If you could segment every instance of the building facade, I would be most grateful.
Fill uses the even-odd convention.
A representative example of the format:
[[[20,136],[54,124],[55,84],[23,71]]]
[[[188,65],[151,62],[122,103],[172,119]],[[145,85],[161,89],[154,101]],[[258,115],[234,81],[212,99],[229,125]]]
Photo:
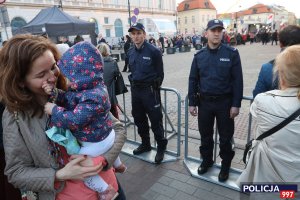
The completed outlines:
[[[222,20],[226,22],[226,30],[240,33],[255,32],[259,31],[261,29],[266,29],[272,31],[279,30],[288,25],[297,24],[297,19],[294,13],[289,12],[282,6],[274,5],[270,6],[262,4],[257,4],[247,9],[239,11],[238,12],[230,13],[219,14],[217,17]]]
[[[208,0],[185,0],[179,4],[177,8],[178,14],[177,18],[178,20],[178,32],[181,34],[202,34],[206,27],[209,20],[217,18],[216,17],[217,11],[213,4]]]
[[[107,38],[119,38],[127,34],[127,31],[129,27],[129,22],[133,23],[141,19],[150,18],[164,19],[169,22],[176,23],[176,0],[10,0],[3,4],[7,9],[8,17],[11,25],[6,27],[1,26],[1,35],[3,40],[12,36],[12,30],[24,26],[29,22],[39,13],[41,9],[54,6],[55,5],[62,7],[63,11],[71,15],[90,22],[95,22],[96,29],[96,33],[100,33]],[[130,19],[129,16],[129,10],[130,12]],[[130,4],[130,10],[128,9]]]

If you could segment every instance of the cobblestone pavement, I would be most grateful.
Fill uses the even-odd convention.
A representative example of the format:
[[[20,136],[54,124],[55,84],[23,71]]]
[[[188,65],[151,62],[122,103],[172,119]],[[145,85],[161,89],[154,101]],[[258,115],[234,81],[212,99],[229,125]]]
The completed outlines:
[[[238,192],[195,178],[191,177],[182,162],[183,156],[176,162],[166,163],[157,166],[125,155],[121,156],[128,167],[128,171],[124,174],[118,176],[129,200],[139,199],[156,200],[183,199],[248,199],[248,195],[243,195]],[[181,111],[181,133],[184,134],[184,100],[187,94],[189,72],[195,49],[190,52],[178,53],[171,55],[163,55],[165,76],[163,87],[172,88],[176,89],[181,96],[181,102],[179,103]],[[255,44],[251,45],[247,44],[238,47],[242,62],[244,82],[244,96],[252,96],[252,91],[255,84],[262,64],[273,59],[280,50],[279,46]],[[235,139],[236,147],[241,148],[246,143],[247,135],[249,109],[250,101],[243,101],[240,114],[235,121]],[[197,129],[197,119],[189,116],[188,127],[189,125],[189,151],[194,157],[199,157],[199,135]],[[177,97],[174,92],[167,92],[167,113],[174,126],[177,126]],[[241,169],[245,166],[241,163],[242,150],[237,148],[235,157],[233,161],[232,167]],[[126,103],[125,107],[126,113],[130,116],[131,105],[130,98],[130,93],[127,93],[124,98]],[[170,140],[170,148],[176,149],[176,136]],[[128,130],[128,137],[133,139],[133,128]],[[124,61],[117,62],[121,71],[124,65]],[[119,102],[124,109],[123,98],[119,96]],[[123,73],[124,80],[128,83],[127,73]],[[181,145],[182,153],[184,149]],[[217,162],[221,160],[217,157]],[[161,96],[164,97],[164,91]]]

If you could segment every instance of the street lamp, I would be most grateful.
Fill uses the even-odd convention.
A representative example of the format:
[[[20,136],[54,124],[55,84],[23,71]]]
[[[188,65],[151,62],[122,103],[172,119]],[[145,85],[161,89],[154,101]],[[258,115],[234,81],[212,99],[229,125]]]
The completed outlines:
[[[128,8],[129,20],[129,24],[131,28],[131,18],[130,5],[130,0],[128,0]]]

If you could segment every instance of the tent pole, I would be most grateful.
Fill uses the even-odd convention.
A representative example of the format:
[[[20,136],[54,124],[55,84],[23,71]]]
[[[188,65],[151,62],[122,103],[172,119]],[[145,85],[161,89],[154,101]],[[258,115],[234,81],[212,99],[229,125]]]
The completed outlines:
[[[128,8],[129,20],[129,24],[131,28],[131,19],[130,6],[130,0],[128,0]]]

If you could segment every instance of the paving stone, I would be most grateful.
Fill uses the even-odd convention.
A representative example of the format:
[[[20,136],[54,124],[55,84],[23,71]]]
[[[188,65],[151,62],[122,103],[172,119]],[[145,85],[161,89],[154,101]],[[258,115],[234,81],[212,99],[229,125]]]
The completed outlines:
[[[168,197],[163,195],[159,195],[155,200],[174,200]]]
[[[175,179],[172,179],[166,176],[161,177],[159,180],[158,178],[158,182],[164,184],[164,185],[168,185]]]
[[[158,196],[159,196],[161,195],[156,192],[157,191],[149,190],[144,194],[143,193],[142,197],[148,200],[156,200]]]
[[[194,197],[199,198],[197,199],[210,200],[208,199],[213,200],[229,200],[230,198],[225,197],[222,195],[217,194],[212,192],[213,191],[208,191],[201,188],[198,188],[196,192],[194,193]]]
[[[162,194],[171,198],[175,196],[177,192],[177,190],[173,188],[169,187],[159,183],[156,183],[149,189],[156,192],[160,194]]]
[[[173,162],[165,163],[162,165],[162,168],[167,169],[181,173],[183,173],[187,175],[189,175],[189,173],[185,170],[187,169],[183,166],[183,162],[181,161],[177,162],[177,163],[175,166]]]
[[[164,175],[169,177],[180,181],[185,182],[190,178],[190,175],[185,175],[181,173],[173,171],[169,171]]]
[[[198,200],[200,199],[194,196],[190,195],[189,195],[183,192],[179,191],[174,198],[171,199],[176,200]]]
[[[199,188],[205,189],[205,190],[209,191],[213,190],[214,186],[214,184],[208,182],[197,178],[191,177],[186,183],[196,187]]]
[[[240,197],[240,193],[238,192],[236,192],[231,189],[226,188],[218,185],[215,185],[212,191],[213,193],[218,194],[221,196],[222,196],[232,199],[239,197]]]
[[[197,188],[184,182],[179,181],[177,180],[173,180],[175,181],[171,182],[169,186],[170,186],[176,189],[184,192],[191,195],[197,190]]]

